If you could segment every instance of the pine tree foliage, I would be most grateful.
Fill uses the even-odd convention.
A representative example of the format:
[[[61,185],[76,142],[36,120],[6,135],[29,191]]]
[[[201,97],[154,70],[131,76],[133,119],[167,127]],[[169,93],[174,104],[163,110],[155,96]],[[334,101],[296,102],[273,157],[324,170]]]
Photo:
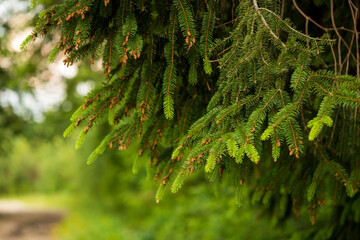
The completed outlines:
[[[353,197],[359,188],[359,162],[357,150],[360,146],[358,126],[360,97],[359,59],[353,53],[356,44],[347,47],[349,51],[346,62],[338,63],[341,54],[334,51],[336,44],[345,40],[325,32],[324,36],[314,37],[297,29],[290,19],[283,18],[280,1],[260,0],[243,0],[238,3],[213,0],[202,1],[188,0],[157,1],[135,0],[66,0],[65,2],[43,12],[33,33],[22,43],[24,48],[30,41],[57,29],[61,29],[61,37],[50,56],[51,61],[61,50],[65,55],[64,63],[68,66],[89,56],[93,63],[95,58],[102,58],[106,79],[101,87],[92,91],[71,118],[72,123],[63,136],[67,136],[76,127],[83,128],[76,146],[80,147],[89,130],[102,119],[107,118],[113,129],[89,158],[88,163],[92,162],[107,149],[116,148],[124,151],[135,139],[140,139],[140,156],[145,153],[150,157],[149,164],[161,186],[155,198],[159,201],[168,185],[174,193],[179,190],[187,176],[196,171],[204,171],[211,181],[227,181],[237,188],[238,204],[242,205],[245,186],[256,186],[252,199],[266,201],[273,195],[283,190],[292,197],[295,212],[303,205],[309,205],[315,218],[318,207],[324,204],[326,196]],[[334,62],[327,57],[331,51]],[[326,189],[322,187],[324,182],[328,183]]]

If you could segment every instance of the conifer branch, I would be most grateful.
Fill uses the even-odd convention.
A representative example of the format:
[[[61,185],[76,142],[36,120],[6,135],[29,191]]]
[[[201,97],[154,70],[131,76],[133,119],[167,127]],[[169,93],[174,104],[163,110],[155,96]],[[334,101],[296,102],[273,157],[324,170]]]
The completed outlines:
[[[263,10],[270,13],[280,21],[282,22],[282,24],[286,25],[287,28],[291,29],[291,31],[295,32],[295,33],[300,35],[311,40],[318,41],[325,41],[334,42],[337,40],[333,39],[329,39],[315,38],[301,32],[297,30],[292,27],[286,22],[282,20],[280,16],[277,15],[277,14],[270,10],[266,8],[258,8],[258,10]]]
[[[67,136],[79,125],[82,129],[77,146],[81,145],[90,128],[94,128],[106,116],[112,129],[90,156],[89,163],[109,148],[126,149],[137,135],[139,139],[139,155],[149,155],[149,167],[154,169],[154,179],[160,183],[157,199],[161,198],[168,184],[172,182],[171,191],[178,191],[187,176],[198,170],[205,171],[210,181],[223,181],[230,177],[236,184],[239,199],[248,195],[241,195],[245,183],[254,199],[268,202],[279,195],[284,188],[295,204],[294,208],[298,212],[307,203],[315,214],[326,196],[333,194],[336,199],[352,197],[357,189],[358,170],[359,165],[357,156],[359,125],[358,109],[360,100],[358,17],[360,9],[350,1],[344,7],[350,8],[348,19],[344,19],[344,25],[352,28],[338,27],[340,20],[335,21],[337,10],[331,0],[329,25],[324,17],[317,22],[303,12],[295,1],[289,2],[305,19],[305,32],[297,30],[298,20],[294,23],[289,19],[284,19],[286,9],[291,8],[282,1],[267,1],[245,0],[229,3],[208,0],[204,3],[181,0],[165,1],[132,1],[122,0],[118,3],[106,0],[67,0],[62,4],[44,12],[33,32],[24,42],[24,47],[33,39],[43,36],[57,28],[61,30],[61,38],[49,57],[53,60],[58,52],[65,51],[65,64],[70,65],[89,55],[93,64],[95,57],[102,57],[106,79],[103,85],[89,93],[84,103],[71,117],[71,123],[63,136]],[[347,184],[344,191],[329,191],[325,185],[329,182],[337,184],[339,180]],[[323,38],[317,36],[310,24],[314,25],[326,34]],[[317,168],[311,164],[314,155],[318,161]],[[333,31],[338,45],[327,34]],[[133,169],[138,170],[139,162],[135,161]],[[334,66],[334,72],[328,69]],[[291,168],[294,174],[288,174]]]
[[[285,49],[287,49],[286,45],[282,42],[278,36],[274,33],[268,24],[264,17],[260,12],[260,10],[258,6],[257,0],[253,0],[253,3],[255,10],[260,17],[265,26],[269,31],[272,36],[278,41],[280,42],[281,46]]]

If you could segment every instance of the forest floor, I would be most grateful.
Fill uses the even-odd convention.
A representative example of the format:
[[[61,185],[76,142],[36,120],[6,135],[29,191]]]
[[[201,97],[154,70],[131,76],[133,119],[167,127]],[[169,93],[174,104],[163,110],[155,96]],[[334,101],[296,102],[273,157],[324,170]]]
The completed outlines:
[[[65,216],[65,212],[58,210],[51,209],[47,207],[39,206],[35,207],[16,200],[0,200],[0,240],[52,240],[51,234],[52,230]]]

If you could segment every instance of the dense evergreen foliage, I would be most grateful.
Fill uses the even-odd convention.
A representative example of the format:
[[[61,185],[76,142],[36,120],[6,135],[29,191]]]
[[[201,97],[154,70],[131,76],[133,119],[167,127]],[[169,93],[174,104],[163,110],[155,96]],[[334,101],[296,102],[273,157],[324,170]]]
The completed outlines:
[[[202,169],[211,181],[226,181],[237,188],[237,202],[241,205],[246,187],[254,200],[273,201],[282,193],[288,199],[280,203],[287,205],[289,199],[296,215],[303,206],[307,206],[314,222],[319,208],[326,200],[341,204],[356,196],[359,186],[359,137],[360,69],[359,42],[359,1],[337,1],[335,11],[333,1],[305,1],[300,5],[295,2],[260,0],[222,1],[209,0],[201,1],[179,0],[168,1],[122,0],[68,0],[43,12],[32,34],[23,43],[24,48],[29,42],[60,28],[61,38],[48,58],[51,62],[60,51],[65,54],[64,64],[70,66],[76,61],[89,57],[93,63],[101,57],[106,79],[101,87],[91,92],[71,118],[72,123],[63,135],[68,136],[75,127],[83,127],[75,147],[80,147],[87,133],[106,117],[112,129],[90,156],[87,163],[92,162],[108,148],[123,150],[138,139],[140,147],[139,158],[134,161],[134,173],[148,159],[149,171],[160,184],[156,199],[160,199],[167,185],[174,193],[180,188],[187,176]],[[313,11],[316,7],[320,9],[316,18],[306,15],[305,10]],[[351,199],[355,212],[359,217],[360,205]],[[296,28],[305,27],[304,33]],[[359,221],[357,216],[350,221]]]

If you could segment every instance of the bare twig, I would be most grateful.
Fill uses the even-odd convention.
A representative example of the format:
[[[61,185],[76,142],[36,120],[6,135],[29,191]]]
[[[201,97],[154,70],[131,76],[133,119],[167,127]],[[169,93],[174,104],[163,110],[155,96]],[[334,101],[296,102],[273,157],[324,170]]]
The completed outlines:
[[[360,78],[360,61],[359,44],[359,33],[357,29],[357,25],[358,13],[359,9],[353,4],[351,0],[349,0],[350,9],[352,14],[353,21],[354,27],[353,25],[354,31],[356,42],[356,59],[357,73],[357,77]],[[354,11],[355,8],[355,13]]]
[[[333,0],[330,0],[331,10],[330,8],[330,13],[332,24],[334,28],[334,30],[340,41],[342,41],[343,38],[342,37],[338,31],[336,27],[334,15],[334,5]],[[338,50],[339,63],[341,66],[341,50],[339,47]],[[336,64],[335,69],[337,69],[337,65]],[[351,51],[351,49],[348,50]],[[340,69],[339,69],[340,71],[342,70]]]
[[[342,30],[354,33],[354,30],[353,30],[343,27],[328,28],[321,25],[315,21],[310,17],[303,12],[298,5],[297,6],[296,0],[292,0],[293,3],[296,9],[304,18],[312,23],[316,26],[321,29],[327,33],[330,31],[337,31]],[[340,39],[339,39],[344,45],[350,53],[351,57],[355,60],[357,60],[355,56],[351,51],[351,47],[349,47],[346,41],[342,38]]]

